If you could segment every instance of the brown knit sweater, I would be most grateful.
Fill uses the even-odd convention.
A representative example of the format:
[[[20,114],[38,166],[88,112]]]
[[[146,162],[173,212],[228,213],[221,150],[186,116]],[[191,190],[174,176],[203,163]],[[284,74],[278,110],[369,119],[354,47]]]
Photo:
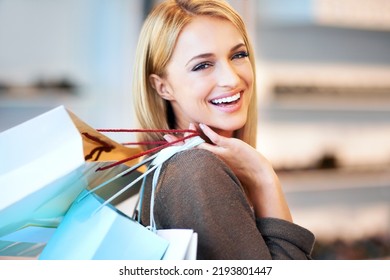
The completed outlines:
[[[198,149],[191,149],[177,154],[164,164],[159,179],[155,196],[154,216],[158,230],[175,228],[194,229],[198,234],[198,248],[197,259],[249,259],[310,259],[315,238],[313,234],[308,230],[290,222],[273,218],[256,218],[249,204],[239,181],[229,167],[221,160],[209,151]],[[150,174],[146,182],[141,211],[141,222],[145,225],[149,225],[149,213],[152,176]]]

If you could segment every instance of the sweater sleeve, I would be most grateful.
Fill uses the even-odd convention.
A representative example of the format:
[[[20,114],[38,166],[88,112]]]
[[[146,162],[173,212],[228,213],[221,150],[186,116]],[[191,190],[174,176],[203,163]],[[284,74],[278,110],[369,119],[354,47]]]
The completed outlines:
[[[256,222],[257,226],[265,241],[273,259],[311,259],[311,254],[315,240],[314,235],[308,230],[298,225],[284,220],[273,218],[257,218]]]
[[[275,237],[271,227],[280,227],[280,236],[296,235],[283,230],[296,231],[295,225],[285,226],[282,221],[274,221],[274,223],[267,219],[256,219],[238,179],[226,164],[209,151],[194,149],[177,154],[164,165],[159,180],[155,196],[154,217],[158,228],[168,229],[173,228],[191,228],[198,233],[198,252],[197,259],[263,259],[295,257],[302,258],[307,255],[298,244],[289,244],[292,239],[286,238],[279,241],[279,235]],[[149,211],[151,179],[149,177],[146,186],[141,218],[144,224],[149,224]],[[264,238],[262,230],[267,234]]]

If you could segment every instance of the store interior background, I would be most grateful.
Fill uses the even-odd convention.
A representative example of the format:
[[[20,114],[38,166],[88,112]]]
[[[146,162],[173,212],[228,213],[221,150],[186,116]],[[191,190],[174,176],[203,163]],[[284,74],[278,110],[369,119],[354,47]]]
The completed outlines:
[[[390,1],[383,0],[229,0],[231,4],[241,13],[244,18],[256,49],[259,92],[259,126],[258,149],[271,160],[282,181],[295,221],[313,231],[318,239],[312,256],[317,259],[390,259]],[[131,128],[135,125],[131,102],[132,67],[138,35],[145,15],[156,1],[128,0],[44,0],[36,1],[14,0],[0,0],[0,132],[60,105],[65,106],[94,128]]]

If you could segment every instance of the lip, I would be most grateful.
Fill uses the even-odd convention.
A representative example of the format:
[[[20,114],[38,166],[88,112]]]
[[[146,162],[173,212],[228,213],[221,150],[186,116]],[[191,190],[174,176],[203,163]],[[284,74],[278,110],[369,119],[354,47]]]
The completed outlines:
[[[232,113],[237,111],[240,110],[241,107],[243,103],[243,98],[244,90],[242,90],[238,91],[232,92],[228,94],[224,94],[214,98],[210,99],[209,102],[213,107],[222,112],[227,113]],[[240,98],[237,101],[237,102],[230,104],[215,104],[210,101],[213,100],[220,99],[224,98],[231,97],[237,94],[238,93],[240,94]]]
[[[212,103],[212,100],[215,100],[225,98],[231,97],[237,94],[238,93],[240,93],[240,98],[241,100],[244,90],[238,90],[236,91],[227,93],[214,97],[208,101],[211,103]]]

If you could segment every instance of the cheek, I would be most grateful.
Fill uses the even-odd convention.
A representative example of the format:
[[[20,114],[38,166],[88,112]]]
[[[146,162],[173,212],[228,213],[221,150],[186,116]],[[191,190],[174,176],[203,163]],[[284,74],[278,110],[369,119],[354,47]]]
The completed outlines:
[[[254,76],[253,70],[250,63],[249,63],[244,66],[246,67],[242,67],[241,72],[242,70],[241,75],[242,79],[244,80],[248,87],[252,87],[253,86]]]
[[[209,96],[213,89],[212,79],[203,77],[199,78],[200,77],[194,78],[192,77],[188,78],[180,80],[180,81],[175,88],[175,92],[177,96],[177,101],[180,102],[191,100],[193,102],[200,103],[207,102]]]
[[[246,67],[241,73],[241,78],[244,82],[246,86],[248,89],[248,93],[251,93],[246,95],[247,97],[246,99],[249,103],[252,98],[254,82],[254,74],[251,67]]]

